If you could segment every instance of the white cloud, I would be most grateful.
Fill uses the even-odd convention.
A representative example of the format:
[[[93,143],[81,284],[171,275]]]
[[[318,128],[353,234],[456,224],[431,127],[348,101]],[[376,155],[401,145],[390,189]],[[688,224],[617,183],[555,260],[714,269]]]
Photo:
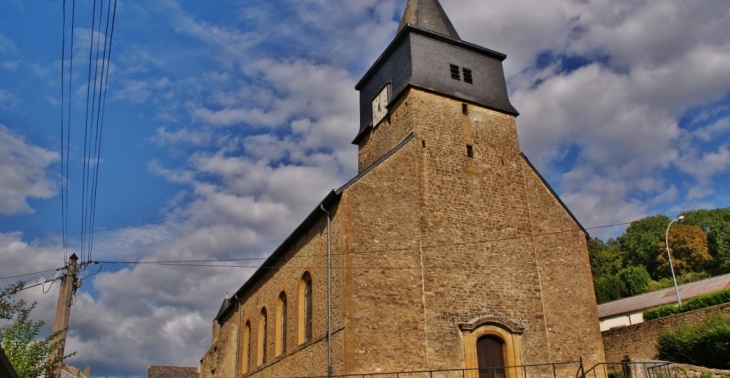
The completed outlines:
[[[49,165],[58,158],[58,154],[27,143],[20,137],[13,134],[6,126],[0,125],[0,214],[10,215],[20,213],[30,213],[34,211],[27,202],[29,198],[47,199],[53,197],[56,193],[56,184],[49,176],[47,170]]]
[[[151,160],[147,169],[180,187],[158,224],[133,226],[98,233],[95,240],[96,260],[162,260],[248,258],[239,268],[184,267],[106,264],[98,275],[91,277],[77,297],[69,349],[80,352],[74,361],[92,361],[95,370],[132,377],[149,364],[182,364],[194,366],[210,344],[210,323],[226,291],[237,290],[261,259],[273,250],[328,192],[356,174],[357,150],[350,143],[358,128],[358,94],[353,88],[358,77],[375,59],[395,32],[401,0],[255,2],[255,10],[235,2],[236,20],[219,23],[190,13],[171,0],[148,5],[126,4],[128,9],[171,30],[185,41],[160,52],[140,41],[115,57],[114,99],[154,107],[159,124],[149,128],[147,138],[169,149],[176,158]],[[700,2],[629,0],[579,0],[487,2],[480,0],[441,0],[463,39],[509,54],[505,65],[514,104],[522,114],[517,120],[523,148],[586,227],[631,221],[665,207],[710,198],[717,179],[728,173],[730,154],[723,138],[730,127],[716,104],[730,89],[730,44],[724,31],[730,19],[723,0]],[[0,127],[0,155],[1,170],[11,156],[13,173],[31,175],[15,192],[14,212],[30,211],[26,198],[47,198],[56,192],[45,171],[56,155],[30,145]],[[19,233],[0,234],[0,254],[7,254],[15,269],[27,271],[61,258],[57,241],[25,242]],[[692,121],[691,131],[683,130],[678,118],[693,106],[708,107]],[[677,168],[692,179],[678,181],[666,173]],[[567,67],[566,58],[583,58],[581,67]],[[206,64],[179,63],[181,56],[198,58]],[[546,52],[554,59],[536,67],[537,57]],[[623,229],[590,232],[607,237]],[[54,305],[45,306],[38,311],[48,317]],[[44,298],[31,289],[33,298]],[[0,272],[12,270],[4,264]]]

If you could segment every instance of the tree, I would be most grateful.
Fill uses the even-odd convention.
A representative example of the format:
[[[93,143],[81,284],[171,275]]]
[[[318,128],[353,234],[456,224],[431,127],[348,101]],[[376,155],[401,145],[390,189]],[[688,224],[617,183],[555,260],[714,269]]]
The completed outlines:
[[[49,377],[53,376],[53,368],[56,363],[74,354],[71,354],[50,362],[49,357],[59,342],[58,338],[59,334],[53,334],[43,339],[37,339],[45,321],[34,321],[30,319],[31,312],[36,307],[36,303],[29,303],[21,299],[15,301],[14,296],[24,287],[23,282],[7,286],[0,294],[0,318],[10,321],[0,328],[0,344],[6,352],[7,356],[20,378],[30,378]]]
[[[691,272],[703,272],[713,259],[709,252],[707,240],[707,236],[699,226],[687,225],[680,224],[671,228],[668,235],[670,251],[675,274],[680,275]],[[658,266],[656,271],[665,276],[670,276],[670,266],[667,257],[666,246],[664,241],[658,243],[656,249]]]
[[[713,261],[709,267],[710,271],[714,274],[721,274],[730,272],[730,208],[707,210],[703,209],[690,211],[684,213],[685,217],[684,223],[697,226],[703,229],[707,234],[707,238],[709,253],[713,257]]]
[[[664,239],[664,233],[671,220],[666,216],[661,214],[643,218],[631,223],[624,234],[619,237],[618,240],[627,266],[644,266],[653,279],[658,279],[661,275],[655,270],[658,266],[656,250],[657,244]]]
[[[630,266],[621,270],[618,274],[618,278],[623,284],[623,289],[622,296],[625,297],[641,294],[647,291],[650,283],[652,282],[650,275],[643,266]]]
[[[16,301],[12,299],[25,285],[21,282],[16,283],[8,285],[4,290],[0,291],[0,320],[9,320],[13,318],[13,314],[17,313],[19,309],[25,306],[25,301],[21,300]]]
[[[623,284],[617,275],[623,264],[620,250],[617,242],[613,239],[609,239],[607,243],[597,238],[591,238],[588,242],[589,257],[593,276],[594,287],[597,303],[604,303],[621,298],[625,289]]]

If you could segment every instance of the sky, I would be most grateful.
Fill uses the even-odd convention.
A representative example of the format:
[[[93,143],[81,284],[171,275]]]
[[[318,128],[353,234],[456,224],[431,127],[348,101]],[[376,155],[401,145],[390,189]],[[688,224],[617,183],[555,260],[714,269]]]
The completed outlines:
[[[90,259],[110,262],[86,267],[72,310],[67,351],[78,352],[68,362],[79,367],[90,363],[94,376],[143,377],[149,364],[195,366],[210,346],[211,323],[226,293],[234,293],[330,190],[341,186],[357,173],[357,149],[351,142],[358,129],[358,94],[354,86],[394,37],[406,0],[201,0],[118,1],[112,44],[99,158],[83,157],[90,40],[108,42],[103,32],[92,33],[93,0],[77,0],[72,59],[69,0],[64,30],[63,0],[4,0],[0,5],[0,277],[52,270],[23,277],[31,285],[58,276],[65,256],[81,250],[84,163],[98,172],[93,239]],[[507,54],[504,65],[511,101],[520,113],[517,122],[521,148],[584,226],[601,239],[617,235],[627,226],[593,228],[627,222],[660,212],[672,217],[687,209],[730,207],[730,8],[725,0],[440,0],[462,39]],[[115,264],[127,260],[251,259],[233,268]],[[25,298],[39,302],[33,316],[51,322],[59,285],[46,284],[23,292]],[[62,150],[62,120],[71,115],[70,138]],[[64,248],[63,193],[68,194],[66,242]]]

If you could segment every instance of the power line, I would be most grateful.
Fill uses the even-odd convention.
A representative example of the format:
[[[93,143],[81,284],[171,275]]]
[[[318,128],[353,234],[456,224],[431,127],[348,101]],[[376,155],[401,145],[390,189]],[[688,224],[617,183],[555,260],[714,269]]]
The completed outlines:
[[[257,257],[253,258],[221,259],[170,260],[127,261],[100,261],[101,263],[114,264],[147,265],[170,266],[188,266],[207,267],[230,268],[280,268],[280,265],[272,266],[228,265],[209,264],[219,262],[234,262],[247,261],[266,260],[271,257]],[[388,252],[398,252],[407,250],[422,249],[429,249],[476,244],[481,244],[552,235],[578,231],[575,229],[544,233],[524,235],[510,237],[460,242],[436,244],[430,245],[399,248],[393,248],[373,249],[365,251],[354,252],[332,253],[332,256],[374,254]],[[300,255],[286,256],[274,259],[272,263],[278,260],[286,260],[296,258],[305,258],[322,257],[318,255],[306,254],[308,255]],[[613,227],[630,224],[632,222],[623,222],[614,224],[591,227],[585,229],[596,229]]]
[[[79,253],[81,261],[90,261],[92,257],[98,193],[105,107],[111,62],[112,43],[116,20],[117,0],[112,4],[112,0],[94,0],[91,15],[86,94],[86,98],[80,192],[80,226]],[[71,173],[70,154],[71,146],[73,75],[74,77],[73,57],[75,37],[75,18],[76,0],[72,4],[71,21],[70,62],[68,72],[66,63],[67,1],[63,0],[63,24],[61,84],[62,100],[61,123],[61,142],[62,176],[65,180],[62,186],[62,235],[65,263],[68,259],[69,237],[70,191]],[[66,80],[68,80],[68,93],[66,93]]]
[[[57,278],[49,279],[39,283],[32,285],[23,287],[23,288],[18,290],[18,292],[30,289],[39,286],[44,286],[44,291],[43,289],[44,294],[49,292],[51,290],[46,291],[44,285],[48,283],[52,283],[62,278],[63,277],[59,277]]]
[[[65,89],[64,85],[65,81],[65,50],[66,28],[66,0],[63,0],[62,9],[62,43],[61,66],[61,164],[61,177],[64,177],[64,157],[65,153],[64,138],[64,126],[65,104],[64,100],[65,94]],[[64,220],[65,218],[65,204],[63,200],[65,197],[65,188],[62,183],[61,190],[62,236],[62,240],[64,252],[64,262],[67,258],[66,240],[65,238],[66,232]]]
[[[70,161],[70,141],[71,129],[72,111],[71,113],[73,98],[72,94],[73,80],[73,58],[75,34],[75,18],[76,0],[72,0],[70,49],[69,51],[70,59],[69,78],[68,101],[67,121],[66,128],[66,148],[67,150],[65,158],[65,180],[63,184],[65,188],[65,194],[63,200],[65,212],[63,222],[64,263],[68,263],[68,240],[69,198],[69,183]],[[62,168],[64,163],[62,160]]]
[[[111,7],[111,0],[108,0],[104,47],[104,55],[102,61],[102,75],[99,83],[100,89],[99,99],[97,113],[97,125],[98,141],[96,145],[96,154],[95,158],[96,162],[92,194],[91,223],[91,229],[89,253],[88,260],[92,259],[95,220],[96,207],[96,203],[98,196],[98,187],[99,175],[101,164],[101,151],[103,132],[103,122],[104,118],[106,97],[108,89],[108,83],[109,71],[111,63],[111,55],[114,29],[116,18],[116,12],[117,0],[114,0],[114,11],[111,20],[111,35],[109,31]],[[107,49],[107,41],[109,45]]]
[[[52,269],[36,272],[24,274],[16,275],[15,276],[1,277],[0,280],[4,280],[18,278],[35,275],[41,274],[49,272],[54,272],[60,270],[64,268],[60,268],[56,269]]]

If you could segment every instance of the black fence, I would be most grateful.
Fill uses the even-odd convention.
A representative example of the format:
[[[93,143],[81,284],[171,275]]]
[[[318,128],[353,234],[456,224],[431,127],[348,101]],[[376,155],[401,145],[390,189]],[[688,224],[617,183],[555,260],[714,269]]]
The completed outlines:
[[[638,362],[624,361],[626,362],[608,363],[601,363],[576,376],[576,378],[686,378],[687,376],[683,370],[676,368],[672,362],[662,361],[650,361]]]
[[[568,362],[500,367],[475,369],[455,369],[421,370],[367,373],[361,374],[333,375],[328,377],[335,378],[550,378],[574,378],[579,376],[582,369],[581,361],[570,361]],[[301,376],[295,378],[328,378],[327,374],[316,376]]]

